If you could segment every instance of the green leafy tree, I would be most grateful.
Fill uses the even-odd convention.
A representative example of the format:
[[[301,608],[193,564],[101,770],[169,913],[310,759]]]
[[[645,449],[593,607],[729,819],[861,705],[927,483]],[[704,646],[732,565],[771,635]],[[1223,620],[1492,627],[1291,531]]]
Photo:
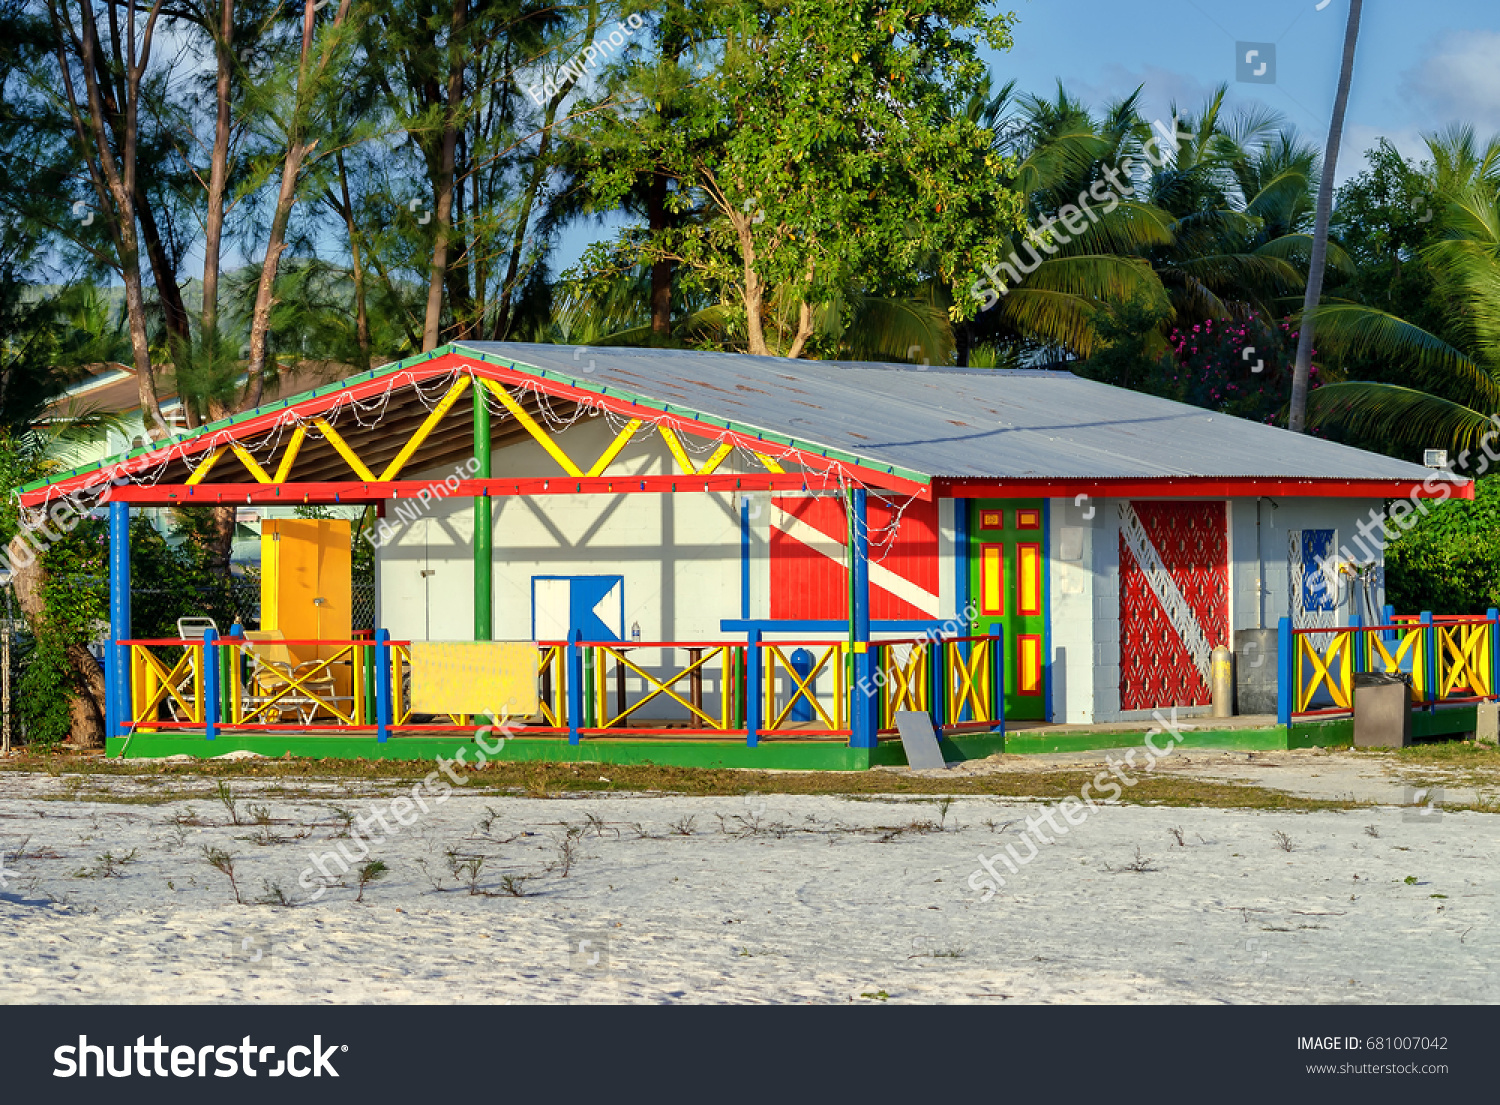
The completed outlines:
[[[1393,245],[1407,269],[1421,268],[1409,295],[1421,309],[1411,312],[1438,327],[1436,332],[1393,312],[1375,296],[1375,302],[1326,301],[1315,312],[1320,345],[1356,366],[1381,358],[1390,364],[1380,379],[1354,379],[1321,388],[1308,402],[1311,423],[1381,442],[1410,456],[1424,447],[1448,447],[1463,469],[1475,460],[1476,451],[1493,428],[1492,416],[1500,410],[1500,137],[1481,147],[1468,130],[1458,129],[1427,139],[1433,162],[1422,169],[1434,201],[1436,235],[1424,245]]]
[[[1404,533],[1394,534],[1385,551],[1386,599],[1399,613],[1432,612],[1481,614],[1491,607],[1500,607],[1500,481],[1488,478],[1477,481],[1473,501],[1452,499],[1436,505]]]
[[[743,328],[743,348],[753,354],[809,355],[819,335],[843,330],[830,316],[849,316],[859,295],[922,297],[930,279],[967,287],[999,249],[1006,230],[1021,225],[1022,199],[999,179],[1003,164],[991,151],[991,135],[958,110],[984,78],[978,47],[1009,48],[1012,16],[989,14],[973,0],[928,0],[911,9],[892,9],[862,0],[718,0],[697,10],[706,29],[692,49],[701,77],[676,100],[674,126],[668,131],[653,124],[654,102],[591,116],[589,141],[621,153],[591,172],[588,183],[598,204],[616,206],[643,176],[662,175],[678,183],[667,204],[683,220],[662,230],[630,231],[586,256],[588,270],[609,275],[666,261],[676,266],[681,283],[720,304]],[[973,313],[975,305],[962,299],[951,308],[958,317]]]

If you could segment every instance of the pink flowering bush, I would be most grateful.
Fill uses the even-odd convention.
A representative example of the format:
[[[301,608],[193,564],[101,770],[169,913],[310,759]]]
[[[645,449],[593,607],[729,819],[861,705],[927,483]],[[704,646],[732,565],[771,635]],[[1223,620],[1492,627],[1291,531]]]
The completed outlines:
[[[1183,402],[1262,422],[1274,422],[1289,399],[1299,333],[1286,321],[1269,323],[1254,314],[1249,319],[1208,319],[1175,328],[1168,334],[1173,356],[1165,365],[1167,393]],[[1319,368],[1315,360],[1311,370],[1310,388],[1319,386]]]

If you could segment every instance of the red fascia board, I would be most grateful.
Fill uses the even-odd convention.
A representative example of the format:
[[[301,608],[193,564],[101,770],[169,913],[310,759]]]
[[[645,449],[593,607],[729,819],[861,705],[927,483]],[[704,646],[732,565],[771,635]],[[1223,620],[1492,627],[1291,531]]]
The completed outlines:
[[[22,495],[19,501],[28,508],[43,505],[55,498],[102,482],[118,469],[122,473],[149,468],[171,457],[191,457],[234,441],[266,434],[293,414],[304,419],[322,414],[342,404],[383,394],[393,378],[408,375],[414,382],[444,376],[461,367],[501,383],[534,387],[552,397],[576,400],[630,418],[640,417],[694,436],[727,441],[752,451],[777,453],[773,459],[788,460],[818,471],[840,467],[866,485],[930,501],[933,487],[889,473],[793,448],[790,456],[781,456],[787,446],[618,398],[454,354],[447,354],[420,365],[353,384],[348,388],[270,411],[242,423],[111,466],[96,469]],[[246,482],[240,494],[257,494],[256,489],[271,486]],[[181,495],[163,499],[120,498],[124,501],[182,501]],[[296,485],[303,496],[311,486],[342,486],[332,485]],[[307,502],[333,502],[333,498],[309,498]],[[794,486],[777,484],[770,488],[780,490]],[[537,494],[546,492],[528,491],[508,494]]]
[[[1288,497],[1392,499],[1397,498],[1443,498],[1474,499],[1474,482],[1452,480],[1437,472],[1426,482],[1374,479],[1369,480],[1188,477],[1152,479],[1095,479],[976,481],[937,481],[937,496],[959,499],[986,498],[1071,497],[1084,494],[1100,498]]]
[[[819,491],[836,487],[804,473],[764,474],[728,474],[631,477],[544,477],[521,479],[460,480],[456,489],[439,481],[332,482],[273,484],[126,485],[109,489],[102,499],[147,505],[244,505],[363,504],[416,499],[423,494],[432,497],[438,488],[449,498],[599,494],[779,491]]]

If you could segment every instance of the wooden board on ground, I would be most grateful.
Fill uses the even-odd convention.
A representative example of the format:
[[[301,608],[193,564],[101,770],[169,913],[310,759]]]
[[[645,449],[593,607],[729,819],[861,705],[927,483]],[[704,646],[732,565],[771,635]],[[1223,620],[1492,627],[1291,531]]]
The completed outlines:
[[[939,746],[936,733],[930,715],[921,711],[896,711],[895,719],[910,767],[914,769],[941,769],[947,766]]]

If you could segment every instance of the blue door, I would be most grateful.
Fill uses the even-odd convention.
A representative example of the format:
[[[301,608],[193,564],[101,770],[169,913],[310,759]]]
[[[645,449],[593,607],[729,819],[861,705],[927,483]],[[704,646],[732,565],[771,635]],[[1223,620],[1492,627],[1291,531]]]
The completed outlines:
[[[624,636],[623,576],[617,575],[588,575],[584,576],[535,576],[532,580],[532,639],[539,641],[565,640],[574,629],[581,631],[583,641],[620,641]]]

